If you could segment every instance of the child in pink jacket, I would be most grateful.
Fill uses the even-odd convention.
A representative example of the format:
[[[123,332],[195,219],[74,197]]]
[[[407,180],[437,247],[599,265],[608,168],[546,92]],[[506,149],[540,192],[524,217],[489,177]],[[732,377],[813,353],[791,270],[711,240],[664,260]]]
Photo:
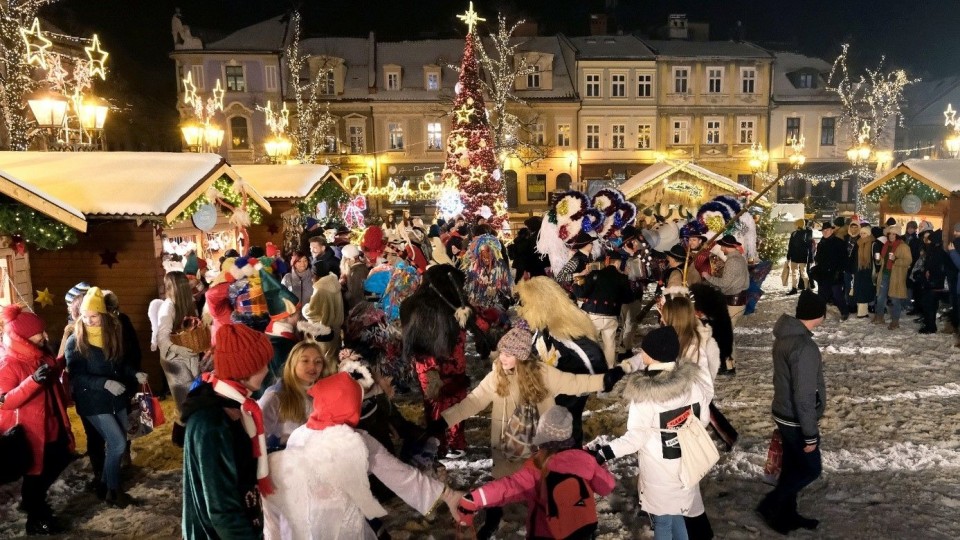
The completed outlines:
[[[528,539],[553,539],[557,538],[580,539],[592,538],[597,528],[596,505],[593,494],[605,496],[612,492],[616,482],[613,475],[598,463],[593,456],[577,447],[573,438],[572,416],[566,408],[553,406],[539,421],[533,443],[539,450],[516,473],[488,483],[463,497],[458,506],[460,525],[471,525],[476,511],[487,506],[496,507],[519,502],[527,503],[528,511],[526,531]]]

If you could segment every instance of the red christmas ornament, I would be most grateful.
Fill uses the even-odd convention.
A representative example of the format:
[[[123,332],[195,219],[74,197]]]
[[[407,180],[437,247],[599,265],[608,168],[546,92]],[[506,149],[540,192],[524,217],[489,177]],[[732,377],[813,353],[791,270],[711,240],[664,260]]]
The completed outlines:
[[[13,235],[11,238],[11,244],[14,250],[17,255],[23,255],[26,251],[26,245],[25,241],[22,236],[18,235]]]

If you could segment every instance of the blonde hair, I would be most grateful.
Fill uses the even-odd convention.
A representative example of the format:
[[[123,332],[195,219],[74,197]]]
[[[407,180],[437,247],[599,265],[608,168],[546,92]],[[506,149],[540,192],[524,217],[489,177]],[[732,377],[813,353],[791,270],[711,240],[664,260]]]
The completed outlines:
[[[673,327],[679,338],[681,354],[685,354],[692,345],[695,350],[699,350],[701,344],[698,329],[698,321],[693,303],[687,296],[673,295],[666,298],[660,310],[663,325]],[[698,358],[692,358],[695,362]]]
[[[532,355],[525,361],[517,361],[512,374],[516,379],[519,396],[518,402],[525,405],[535,405],[547,398],[548,392],[542,376],[541,365],[537,358]],[[503,368],[498,355],[494,360],[494,369],[497,374],[497,386],[496,391],[499,396],[506,397],[510,394],[510,374]]]
[[[296,366],[299,362],[303,352],[308,349],[313,349],[323,357],[322,352],[317,344],[312,341],[301,341],[292,348],[286,360],[280,381],[280,385],[277,393],[279,401],[279,417],[281,421],[303,423],[307,422],[307,412],[304,407],[304,402],[307,398],[307,394],[295,373]]]

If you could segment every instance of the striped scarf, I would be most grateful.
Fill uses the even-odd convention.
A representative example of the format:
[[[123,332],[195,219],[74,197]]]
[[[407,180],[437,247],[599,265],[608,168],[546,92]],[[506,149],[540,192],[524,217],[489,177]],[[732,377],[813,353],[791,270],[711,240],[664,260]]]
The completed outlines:
[[[266,441],[263,424],[262,412],[256,401],[250,398],[251,391],[236,381],[218,379],[212,371],[202,374],[202,381],[211,385],[215,393],[240,404],[242,413],[241,418],[245,432],[249,435],[252,443],[253,456],[257,458],[257,477],[258,489],[262,495],[270,495],[275,491],[269,477],[269,470]]]

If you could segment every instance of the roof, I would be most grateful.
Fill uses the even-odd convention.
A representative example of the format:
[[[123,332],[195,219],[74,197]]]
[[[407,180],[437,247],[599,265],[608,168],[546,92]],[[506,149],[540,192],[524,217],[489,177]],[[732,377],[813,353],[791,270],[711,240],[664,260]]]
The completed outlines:
[[[754,44],[747,42],[723,41],[695,41],[673,40],[641,40],[659,56],[670,57],[695,57],[704,59],[713,58],[772,58],[773,56],[770,52]]]
[[[377,82],[378,92],[374,98],[378,101],[401,100],[415,100],[438,101],[438,91],[425,90],[423,66],[434,65],[441,67],[441,90],[452,92],[458,79],[458,73],[449,66],[460,64],[464,49],[464,39],[449,39],[445,40],[426,40],[391,42],[377,42]],[[386,91],[386,81],[382,68],[387,65],[401,65],[401,90]]]
[[[656,55],[643,41],[632,35],[600,35],[568,38],[577,51],[577,59],[582,60],[656,60]]]
[[[330,170],[328,166],[307,164],[287,165],[248,164],[231,166],[241,179],[250,185],[266,199],[296,199],[308,197],[329,179],[337,183],[346,193],[347,190],[336,176]]]
[[[871,192],[891,179],[904,173],[946,195],[955,192],[960,192],[960,160],[949,159],[941,160],[910,159],[900,163],[862,188],[864,194]]]
[[[839,102],[839,96],[825,87],[832,68],[831,64],[822,59],[786,52],[775,52],[774,56],[773,73],[773,98],[777,100],[804,101],[822,101],[827,100]],[[798,88],[790,79],[788,75],[802,70],[815,72],[819,75],[816,88]]]
[[[48,216],[53,219],[80,231],[84,233],[87,229],[86,219],[80,211],[58,199],[47,194],[19,179],[4,170],[0,170],[0,193],[6,195],[27,206]]]
[[[315,56],[326,56],[344,59],[345,71],[343,95],[329,96],[334,100],[367,99],[371,97],[369,93],[369,40],[362,38],[326,37],[324,38],[312,38],[301,40],[300,45],[301,54]],[[305,71],[302,76],[309,76]]]
[[[684,172],[708,182],[733,194],[746,193],[755,198],[758,193],[721,175],[688,161],[678,161],[668,160],[651,165],[622,183],[619,188],[627,198],[631,198],[642,192],[657,186],[665,179],[678,172]],[[757,202],[765,206],[770,205],[765,198],[760,198]]]
[[[153,152],[0,152],[0,169],[17,178],[24,183],[78,210],[88,217],[93,216],[134,218],[160,218],[169,223],[219,178],[225,174],[235,181],[239,177],[221,156],[214,154],[169,153]],[[247,192],[252,200],[269,213],[271,205],[251,186]]]
[[[288,19],[287,15],[281,15],[238,30],[219,40],[205,45],[203,50],[212,51],[218,50],[239,51],[280,51],[284,49],[284,41],[287,33]]]

